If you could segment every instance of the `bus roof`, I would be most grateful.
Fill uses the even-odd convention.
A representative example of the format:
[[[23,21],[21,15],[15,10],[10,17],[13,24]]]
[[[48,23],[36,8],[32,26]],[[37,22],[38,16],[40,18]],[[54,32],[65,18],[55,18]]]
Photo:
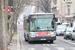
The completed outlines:
[[[51,15],[49,14],[54,15],[54,13],[32,13],[29,15],[24,17],[25,19],[29,18],[33,18],[30,16],[35,15]],[[52,18],[50,17],[45,17],[46,18]],[[56,16],[52,17],[55,18],[55,17]],[[42,17],[37,17],[40,18]],[[44,18],[44,17],[43,17],[43,18]]]
[[[29,15],[37,15],[42,14],[40,15],[45,14],[55,14],[53,13],[32,13]]]

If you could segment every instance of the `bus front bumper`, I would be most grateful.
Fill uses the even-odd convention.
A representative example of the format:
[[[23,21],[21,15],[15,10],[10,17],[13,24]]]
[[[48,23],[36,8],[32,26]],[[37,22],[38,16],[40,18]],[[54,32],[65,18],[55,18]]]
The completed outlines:
[[[48,37],[43,36],[45,37],[29,37],[29,41],[45,41],[56,40],[56,36],[52,37],[48,36]]]

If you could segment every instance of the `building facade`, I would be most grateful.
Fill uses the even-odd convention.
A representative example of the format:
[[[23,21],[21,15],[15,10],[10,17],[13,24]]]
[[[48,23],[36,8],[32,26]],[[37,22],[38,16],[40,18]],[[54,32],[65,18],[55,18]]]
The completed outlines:
[[[74,26],[75,20],[75,0],[66,0],[66,16],[65,14],[66,21],[71,22],[69,23],[73,23]]]
[[[51,3],[51,11],[53,14],[54,12],[57,18],[58,18],[60,22],[65,20],[66,19],[63,20],[64,17],[66,13],[66,4],[64,0],[52,0]]]
[[[62,22],[69,22],[69,23],[73,22],[74,25],[75,18],[74,20],[75,13],[75,9],[74,11],[75,7],[75,0],[52,0],[51,3],[51,12],[55,13],[56,17]]]

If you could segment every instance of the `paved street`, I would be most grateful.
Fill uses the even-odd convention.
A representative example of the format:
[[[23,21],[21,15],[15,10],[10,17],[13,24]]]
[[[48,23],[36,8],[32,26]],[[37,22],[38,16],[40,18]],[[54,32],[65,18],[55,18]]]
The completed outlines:
[[[64,40],[62,36],[58,36],[56,41],[54,41],[54,43],[52,44],[48,42],[35,42],[35,43],[29,44],[28,42],[25,42],[25,40],[24,40],[24,31],[23,31],[23,26],[22,25],[18,25],[18,30],[20,35],[21,50],[75,50],[75,45],[72,45],[74,43],[75,44],[75,41],[71,41],[71,40]],[[67,43],[67,42],[70,42],[70,43]],[[69,44],[72,43],[72,44]],[[66,41],[66,42],[65,42]]]

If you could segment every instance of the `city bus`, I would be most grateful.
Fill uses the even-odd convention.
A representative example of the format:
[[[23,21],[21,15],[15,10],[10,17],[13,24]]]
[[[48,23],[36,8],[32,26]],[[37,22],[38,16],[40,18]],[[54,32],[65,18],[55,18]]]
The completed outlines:
[[[53,43],[54,40],[56,40],[56,36],[55,29],[56,31],[55,22],[56,22],[55,19],[56,21],[55,14],[51,13],[34,13],[36,14],[31,14],[25,17],[24,18],[24,35],[25,41],[28,41],[29,43],[37,41],[50,41],[50,43]]]

